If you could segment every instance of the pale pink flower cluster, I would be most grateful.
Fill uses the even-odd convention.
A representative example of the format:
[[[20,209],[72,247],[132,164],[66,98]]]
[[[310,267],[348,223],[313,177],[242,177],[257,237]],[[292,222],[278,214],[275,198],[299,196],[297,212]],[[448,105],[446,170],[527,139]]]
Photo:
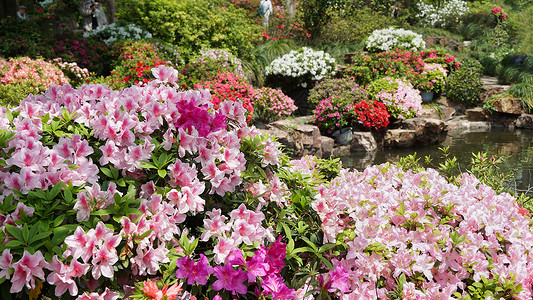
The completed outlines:
[[[223,264],[227,263],[228,256],[235,251],[240,251],[238,246],[242,244],[250,246],[257,242],[262,244],[266,239],[271,242],[275,240],[269,229],[263,227],[262,222],[266,216],[259,210],[254,211],[248,210],[243,203],[237,208],[230,212],[230,218],[222,214],[220,209],[214,209],[210,212],[205,212],[208,217],[203,220],[205,230],[199,238],[203,241],[207,241],[211,238],[218,240],[213,249],[214,254],[214,261],[218,264]]]
[[[440,64],[436,63],[432,63],[434,64],[424,64],[423,68],[424,68],[425,71],[430,71],[428,72],[434,71],[436,71],[441,72],[445,79],[447,76],[447,72],[445,68]]]
[[[371,166],[362,172],[342,170],[340,176],[327,185],[321,185],[312,206],[322,221],[322,228],[326,241],[333,242],[343,234],[349,249],[345,256],[333,262],[334,267],[344,269],[335,276],[341,299],[384,299],[387,293],[397,288],[396,280],[402,273],[408,278],[402,292],[406,299],[451,299],[454,292],[464,290],[468,281],[480,282],[482,277],[489,279],[497,279],[501,282],[513,280],[524,287],[517,299],[532,299],[531,287],[533,264],[533,237],[529,220],[520,214],[515,198],[505,193],[498,195],[490,188],[482,184],[473,176],[465,173],[461,178],[461,187],[450,184],[433,169],[415,174],[405,171],[393,165]],[[379,288],[375,286],[380,280],[384,280],[386,286]]]
[[[62,58],[56,58],[51,61],[63,70],[67,70],[73,74],[77,79],[83,81],[89,78],[90,74],[87,68],[82,68],[75,62],[67,62],[62,60]]]
[[[417,116],[421,113],[422,105],[422,99],[418,90],[413,87],[409,81],[401,80],[403,79],[387,78],[390,83],[397,82],[398,88],[393,93],[383,90],[376,94],[375,98],[385,104],[390,114],[399,119],[405,119]]]
[[[20,57],[18,58],[13,58],[9,59],[8,63],[3,65],[0,69],[0,84],[7,85],[17,83],[26,83],[38,88],[44,90],[55,84],[63,85],[68,83],[68,79],[59,68],[41,58],[36,59],[32,59],[28,57]]]

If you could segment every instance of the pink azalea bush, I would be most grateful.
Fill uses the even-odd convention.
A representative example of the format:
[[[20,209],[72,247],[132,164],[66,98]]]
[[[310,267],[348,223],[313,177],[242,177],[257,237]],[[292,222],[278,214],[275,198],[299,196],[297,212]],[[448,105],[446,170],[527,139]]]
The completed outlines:
[[[400,119],[406,119],[418,116],[422,108],[422,100],[419,90],[415,89],[409,81],[401,79],[388,77],[384,77],[370,83],[367,88],[368,94],[375,100],[383,102],[392,117]]]
[[[4,85],[13,84],[28,83],[35,87],[37,91],[44,91],[54,84],[58,84],[60,85],[68,83],[68,79],[59,68],[41,58],[33,59],[26,57],[20,57],[18,58],[10,58],[8,64],[4,64],[0,70],[0,84]]]
[[[505,193],[497,195],[491,188],[479,182],[473,175],[463,174],[458,185],[450,184],[433,169],[417,173],[406,172],[396,166],[386,165],[368,167],[364,172],[342,170],[340,176],[327,185],[321,186],[312,206],[320,217],[325,241],[344,245],[347,251],[331,259],[334,269],[322,280],[331,282],[331,290],[342,299],[435,299],[461,299],[468,295],[473,298],[476,293],[490,290],[494,298],[511,296],[515,299],[531,299],[533,278],[533,236],[529,220],[521,214],[515,198]]]
[[[267,123],[291,116],[293,112],[297,110],[297,108],[294,104],[294,100],[287,96],[282,91],[267,87],[262,87],[264,88],[255,89],[252,95],[252,101],[254,109],[254,114],[256,118]]]
[[[371,167],[363,172],[343,170],[330,184],[325,180],[328,169],[318,159],[309,157],[291,162],[279,149],[279,143],[247,126],[245,109],[240,101],[222,101],[217,108],[206,90],[180,92],[177,88],[178,71],[160,65],[151,71],[156,79],[143,86],[138,85],[116,91],[103,85],[53,86],[42,94],[29,96],[15,109],[0,109],[0,291],[22,298],[37,297],[88,299],[116,299],[120,298],[169,299],[315,299],[319,296],[343,299],[447,299],[490,292],[496,297],[530,299],[533,278],[532,233],[528,219],[522,216],[514,198],[507,194],[497,194],[470,175],[464,175],[458,185],[451,184],[431,170],[415,174],[387,165]]]

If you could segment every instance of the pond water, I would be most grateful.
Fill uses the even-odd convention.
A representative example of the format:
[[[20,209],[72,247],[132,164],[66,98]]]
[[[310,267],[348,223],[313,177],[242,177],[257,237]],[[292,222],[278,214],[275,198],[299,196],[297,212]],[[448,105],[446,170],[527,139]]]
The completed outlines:
[[[504,129],[493,129],[489,132],[472,132],[460,134],[456,133],[448,135],[447,139],[440,145],[426,147],[405,149],[387,149],[378,151],[373,153],[361,152],[354,152],[348,156],[340,157],[344,167],[361,170],[370,165],[379,164],[386,162],[397,162],[400,158],[414,153],[424,161],[424,156],[430,155],[433,159],[433,164],[437,165],[444,160],[441,159],[442,151],[438,148],[445,147],[449,147],[449,154],[457,157],[458,161],[461,165],[468,165],[473,157],[471,153],[486,152],[489,156],[499,154],[508,156],[504,166],[506,170],[517,169],[516,178],[516,189],[519,191],[525,191],[533,186],[533,130],[517,130],[513,131]]]

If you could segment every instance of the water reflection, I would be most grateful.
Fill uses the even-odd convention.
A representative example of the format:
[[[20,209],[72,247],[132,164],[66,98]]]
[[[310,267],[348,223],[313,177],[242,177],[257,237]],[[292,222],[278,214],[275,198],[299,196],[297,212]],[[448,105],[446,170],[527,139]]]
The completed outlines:
[[[498,154],[498,153],[509,156],[505,166],[506,170],[517,169],[517,190],[524,190],[533,185],[533,131],[529,130],[519,130],[513,131],[502,129],[494,129],[489,132],[472,132],[461,134],[450,134],[444,142],[440,145],[420,148],[404,149],[389,149],[383,150],[373,153],[357,152],[353,153],[349,156],[341,157],[344,166],[350,168],[355,168],[361,170],[370,165],[383,163],[388,161],[393,162],[399,161],[400,158],[415,153],[420,157],[422,162],[424,156],[429,155],[433,158],[433,163],[437,165],[442,161],[441,157],[442,153],[439,148],[444,146],[448,146],[452,155],[457,157],[460,164],[468,164],[472,157],[472,153],[487,152],[489,156]]]

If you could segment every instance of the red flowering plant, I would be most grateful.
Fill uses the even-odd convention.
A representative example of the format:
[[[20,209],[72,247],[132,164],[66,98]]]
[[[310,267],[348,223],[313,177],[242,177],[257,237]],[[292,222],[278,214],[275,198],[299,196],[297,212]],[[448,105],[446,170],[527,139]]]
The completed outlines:
[[[390,114],[388,112],[386,107],[381,101],[364,100],[354,105],[355,117],[357,121],[355,123],[360,125],[364,127],[378,130],[387,127],[389,123]]]
[[[254,88],[243,79],[233,73],[223,73],[217,75],[215,79],[197,83],[194,87],[197,89],[208,89],[212,96],[210,101],[218,108],[222,101],[242,101],[243,107],[246,109],[247,121],[251,120],[253,116],[254,108],[252,104],[252,99],[254,92]]]
[[[497,18],[498,23],[502,23],[505,22],[506,18],[507,18],[507,14],[504,12],[503,11],[501,7],[497,7],[494,5],[492,10],[492,14]]]
[[[152,43],[137,41],[123,41],[115,44],[112,49],[115,57],[118,57],[114,63],[114,67],[109,76],[92,79],[94,83],[103,83],[113,88],[118,89],[141,83],[146,83],[154,79],[150,70],[164,64],[159,55],[156,47]]]

